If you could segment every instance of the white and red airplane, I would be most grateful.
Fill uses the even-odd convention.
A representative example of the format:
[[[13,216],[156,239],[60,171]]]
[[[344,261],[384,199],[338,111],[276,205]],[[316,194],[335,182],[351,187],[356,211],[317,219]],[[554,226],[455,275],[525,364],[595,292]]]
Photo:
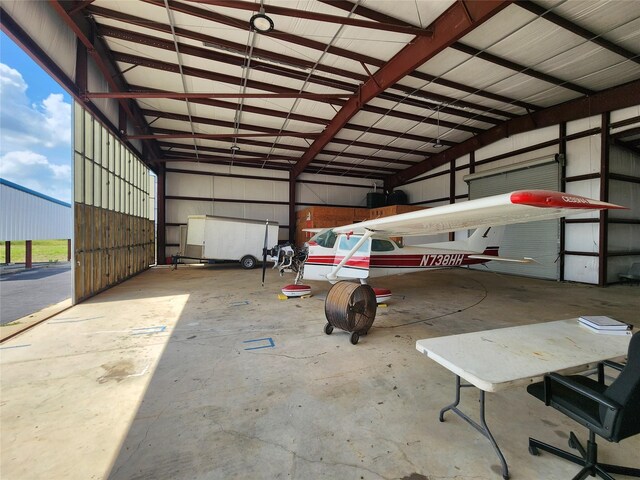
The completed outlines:
[[[367,333],[375,318],[376,304],[392,295],[389,289],[373,289],[366,284],[368,278],[401,274],[418,271],[475,264],[498,260],[505,261],[528,262],[532,259],[510,259],[499,257],[498,252],[505,225],[558,218],[569,215],[604,209],[621,209],[625,207],[566,193],[541,190],[525,190],[407,213],[321,230],[308,241],[303,249],[296,251],[290,246],[280,246],[271,250],[272,257],[277,256],[280,273],[289,270],[297,272],[295,284],[284,287],[281,291],[287,296],[300,296],[310,293],[311,286],[302,284],[301,280],[324,280],[335,284],[329,291],[325,300],[325,314],[327,321],[323,331],[329,335],[335,327],[351,332],[350,343],[357,344],[360,336]],[[468,239],[406,247],[400,247],[391,237],[438,234],[468,229],[476,229]],[[338,281],[356,279],[364,285]]]
[[[498,252],[505,225],[551,219],[597,210],[626,208],[620,206],[576,195],[546,190],[523,190],[500,195],[365,221],[353,224],[320,230],[309,240],[301,251],[296,252],[289,246],[272,250],[272,256],[279,258],[274,267],[279,268],[281,275],[286,271],[293,271],[297,273],[295,284],[299,284],[303,280],[324,280],[334,283],[341,280],[356,279],[365,284],[367,278],[402,274],[433,269],[471,265],[493,261],[529,262],[533,259],[512,259],[499,257]],[[444,233],[469,229],[476,229],[469,239],[402,247],[389,238]]]

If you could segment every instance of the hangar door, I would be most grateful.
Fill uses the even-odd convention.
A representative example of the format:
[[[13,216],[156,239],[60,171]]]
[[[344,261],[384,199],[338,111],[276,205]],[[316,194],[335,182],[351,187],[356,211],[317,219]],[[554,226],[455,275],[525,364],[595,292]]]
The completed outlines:
[[[491,262],[486,265],[491,271],[547,279],[559,279],[559,258],[560,220],[548,220],[520,224],[508,225],[499,252],[500,256],[517,258],[530,257],[540,263],[523,264],[502,262]],[[559,164],[554,156],[513,165],[509,169],[501,168],[477,173],[464,177],[469,185],[469,198],[474,199],[524,189],[541,189],[558,191],[560,174]],[[474,268],[482,269],[487,267],[479,266]]]
[[[154,260],[155,247],[153,213],[153,205],[150,197],[153,183],[147,167],[142,161],[78,103],[74,101],[74,221],[73,304],[77,303],[146,269]]]

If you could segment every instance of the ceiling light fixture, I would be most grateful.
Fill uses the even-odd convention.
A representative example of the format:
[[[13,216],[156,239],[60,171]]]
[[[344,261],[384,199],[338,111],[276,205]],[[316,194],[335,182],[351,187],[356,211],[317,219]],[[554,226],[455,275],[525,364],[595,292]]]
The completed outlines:
[[[438,149],[443,147],[444,145],[441,143],[439,129],[439,109],[440,108],[436,109],[437,115],[437,138],[432,147]]]
[[[267,33],[274,29],[274,21],[263,12],[265,11],[261,9],[260,13],[253,15],[250,19],[250,26],[252,30],[261,33]]]

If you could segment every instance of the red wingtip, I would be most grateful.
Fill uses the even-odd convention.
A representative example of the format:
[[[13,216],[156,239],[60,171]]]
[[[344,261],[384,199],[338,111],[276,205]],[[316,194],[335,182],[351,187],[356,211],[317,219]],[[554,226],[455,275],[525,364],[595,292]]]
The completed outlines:
[[[518,204],[539,207],[556,208],[593,209],[627,209],[625,207],[568,193],[543,190],[527,190],[513,192],[510,197],[512,204]]]

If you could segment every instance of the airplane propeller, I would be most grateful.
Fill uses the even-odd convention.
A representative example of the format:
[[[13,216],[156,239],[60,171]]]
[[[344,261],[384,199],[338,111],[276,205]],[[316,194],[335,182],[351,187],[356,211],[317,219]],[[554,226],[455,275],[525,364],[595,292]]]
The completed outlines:
[[[267,218],[265,228],[265,232],[263,248],[262,271],[262,285],[264,288],[265,276],[266,272],[267,252],[268,232],[269,222]]]

